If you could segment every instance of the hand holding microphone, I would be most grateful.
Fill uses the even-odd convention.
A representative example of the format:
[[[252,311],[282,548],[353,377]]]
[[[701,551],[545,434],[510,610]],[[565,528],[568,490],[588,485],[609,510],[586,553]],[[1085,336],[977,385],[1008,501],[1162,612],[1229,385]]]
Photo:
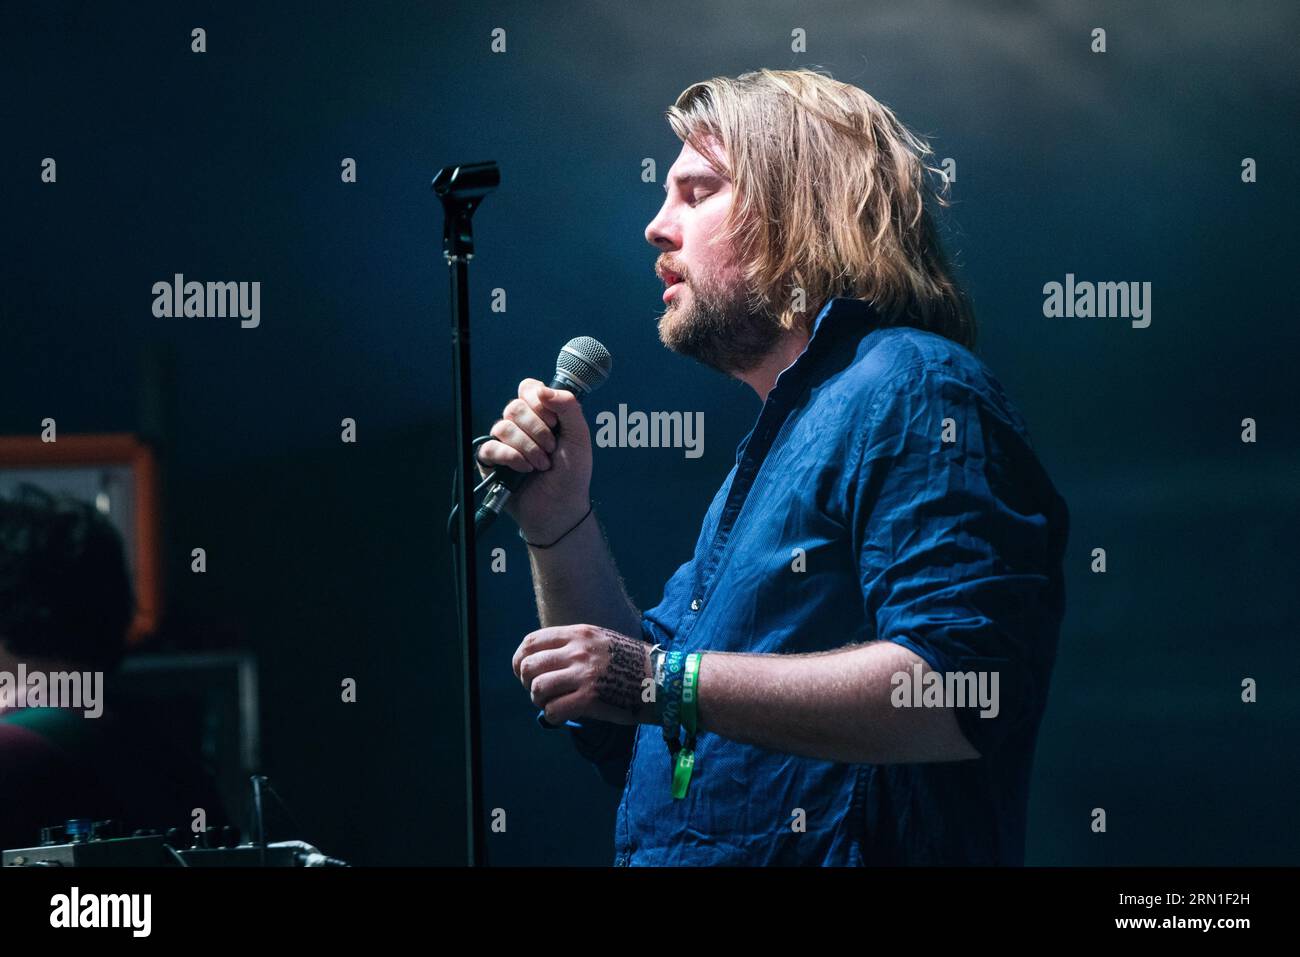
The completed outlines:
[[[549,386],[536,379],[523,379],[516,395],[489,432],[493,438],[479,447],[477,455],[481,475],[494,476],[476,516],[476,527],[485,528],[502,509],[515,518],[527,540],[550,543],[578,523],[588,510],[592,457],[590,433],[579,400],[603,383],[613,363],[607,350],[591,337],[578,337],[567,343],[557,359],[556,373]]]

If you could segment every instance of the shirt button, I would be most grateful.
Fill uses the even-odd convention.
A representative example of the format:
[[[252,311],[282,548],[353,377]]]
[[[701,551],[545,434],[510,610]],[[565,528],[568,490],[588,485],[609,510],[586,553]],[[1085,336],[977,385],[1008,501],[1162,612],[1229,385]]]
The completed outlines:
[[[703,603],[698,598],[692,600],[690,605],[691,611],[699,611]]]

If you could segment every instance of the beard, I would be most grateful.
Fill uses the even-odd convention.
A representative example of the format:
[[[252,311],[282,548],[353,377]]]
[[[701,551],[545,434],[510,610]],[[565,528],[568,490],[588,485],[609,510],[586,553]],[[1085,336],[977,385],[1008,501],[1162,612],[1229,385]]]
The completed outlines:
[[[708,367],[731,376],[753,370],[772,352],[784,335],[777,316],[768,309],[753,310],[746,295],[728,292],[706,282],[701,284],[693,279],[687,282],[690,293],[690,305],[682,305],[682,293],[678,293],[659,320],[658,329],[661,342],[672,351],[695,360]]]

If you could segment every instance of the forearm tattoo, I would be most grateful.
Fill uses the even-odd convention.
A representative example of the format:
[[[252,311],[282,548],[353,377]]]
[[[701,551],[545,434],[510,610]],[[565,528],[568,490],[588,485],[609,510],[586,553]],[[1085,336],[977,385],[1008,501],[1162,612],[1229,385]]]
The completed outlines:
[[[644,678],[648,677],[646,643],[612,632],[605,631],[608,641],[608,663],[596,682],[597,697],[601,702],[636,714],[642,707],[641,695]]]

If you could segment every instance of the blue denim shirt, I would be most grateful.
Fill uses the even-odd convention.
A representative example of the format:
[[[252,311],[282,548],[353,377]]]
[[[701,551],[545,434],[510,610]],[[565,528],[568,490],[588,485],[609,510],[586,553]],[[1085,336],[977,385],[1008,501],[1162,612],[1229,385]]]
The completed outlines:
[[[586,719],[567,723],[577,748],[609,782],[623,785],[615,832],[616,865],[776,865],[1023,864],[1029,774],[1064,610],[1063,559],[1069,511],[1035,456],[1025,424],[988,368],[967,349],[939,335],[907,327],[881,327],[867,302],[836,297],[818,313],[806,350],[779,377],[706,515],[693,555],[667,582],[662,601],[642,615],[643,639],[672,649],[777,654],[818,652],[877,639],[908,647],[938,672],[998,672],[998,713],[982,718],[978,704],[956,709],[959,727],[981,756],[974,760],[919,764],[849,764],[778,753],[701,731],[689,794],[679,801],[670,796],[670,758],[657,725],[624,726]]]

